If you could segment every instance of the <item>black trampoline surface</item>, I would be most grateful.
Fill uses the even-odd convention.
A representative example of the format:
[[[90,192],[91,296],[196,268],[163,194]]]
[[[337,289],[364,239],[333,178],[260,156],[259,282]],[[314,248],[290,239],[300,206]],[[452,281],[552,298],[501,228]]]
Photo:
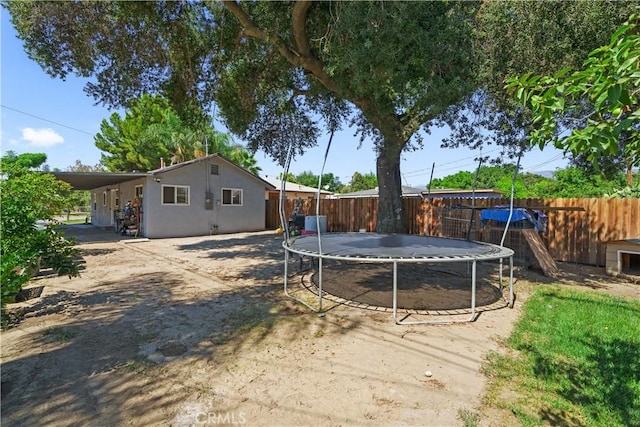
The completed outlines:
[[[428,260],[436,262],[463,260],[484,260],[504,258],[513,255],[513,250],[488,243],[467,240],[415,235],[395,234],[389,235],[373,233],[325,233],[320,235],[321,245],[317,235],[307,235],[294,238],[283,244],[287,249],[297,253],[339,259],[352,259],[365,260],[370,259],[394,261],[413,261]]]

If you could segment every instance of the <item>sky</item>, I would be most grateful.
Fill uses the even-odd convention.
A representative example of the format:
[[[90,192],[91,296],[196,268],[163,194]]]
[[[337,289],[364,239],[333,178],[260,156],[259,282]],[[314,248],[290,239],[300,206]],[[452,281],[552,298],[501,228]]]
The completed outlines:
[[[100,123],[114,112],[123,113],[96,104],[94,99],[85,94],[83,88],[88,80],[69,75],[65,81],[51,77],[34,61],[28,58],[5,9],[0,8],[1,19],[0,74],[1,153],[11,150],[19,154],[27,152],[42,152],[47,154],[47,162],[51,169],[58,168],[64,170],[79,160],[84,164],[95,165],[100,161],[101,151],[94,146],[94,135],[99,132]],[[432,134],[426,136],[423,150],[404,153],[401,160],[402,185],[423,188],[428,184],[434,162],[433,178],[440,178],[463,170],[474,171],[477,166],[476,158],[481,152],[464,149],[440,149],[440,140],[446,136],[446,129],[433,129]],[[366,140],[358,150],[359,140],[353,129],[346,129],[334,135],[323,173],[333,173],[343,183],[348,183],[355,172],[366,173],[375,172],[375,154],[372,143]],[[521,163],[524,172],[541,172],[566,167],[567,162],[561,151],[548,147],[542,151],[537,148],[523,156]],[[292,160],[289,172],[295,175],[309,171],[316,175],[320,174],[329,137],[328,133],[318,140],[319,146]],[[255,156],[263,177],[276,177],[283,172],[283,168],[259,151]],[[498,155],[494,148],[488,146],[483,154]],[[220,131],[227,131],[216,121]],[[235,142],[244,143],[236,137]]]

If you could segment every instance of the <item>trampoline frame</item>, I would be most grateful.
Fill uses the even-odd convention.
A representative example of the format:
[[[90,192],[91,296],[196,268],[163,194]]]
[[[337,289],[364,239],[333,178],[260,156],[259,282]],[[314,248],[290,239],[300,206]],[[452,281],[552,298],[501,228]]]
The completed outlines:
[[[393,299],[392,310],[394,322],[399,325],[434,324],[472,322],[477,318],[476,303],[476,285],[477,279],[476,266],[478,261],[500,260],[499,275],[500,290],[503,290],[503,262],[505,258],[509,258],[509,292],[507,304],[512,308],[514,303],[513,280],[513,259],[514,251],[508,248],[484,242],[472,241],[464,239],[457,239],[442,237],[428,237],[432,239],[438,239],[452,241],[464,241],[497,249],[497,252],[471,255],[413,256],[402,257],[386,256],[338,255],[322,253],[322,239],[333,234],[338,235],[352,234],[355,239],[360,233],[331,233],[325,234],[321,233],[317,235],[309,235],[284,240],[282,245],[285,251],[284,278],[284,292],[287,297],[307,307],[314,312],[322,313],[323,293],[322,289],[323,279],[323,260],[327,259],[354,262],[377,263],[393,263]],[[422,263],[427,264],[450,263],[456,262],[471,262],[471,316],[467,319],[461,319],[407,321],[403,320],[411,313],[399,320],[397,302],[398,290],[397,269],[398,263]],[[289,261],[291,253],[318,259],[318,301],[317,308],[306,302],[288,293]],[[297,239],[312,239],[318,240],[318,251],[313,251],[297,248],[292,245]]]

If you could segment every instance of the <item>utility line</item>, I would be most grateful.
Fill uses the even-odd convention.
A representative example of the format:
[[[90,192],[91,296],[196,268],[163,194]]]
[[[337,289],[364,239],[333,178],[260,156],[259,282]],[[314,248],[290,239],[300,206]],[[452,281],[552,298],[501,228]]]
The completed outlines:
[[[17,109],[0,104],[1,107],[15,112],[35,118],[44,121],[60,126],[65,128],[91,136],[95,136],[95,134],[75,128],[61,123],[50,120],[45,118],[28,113]]]

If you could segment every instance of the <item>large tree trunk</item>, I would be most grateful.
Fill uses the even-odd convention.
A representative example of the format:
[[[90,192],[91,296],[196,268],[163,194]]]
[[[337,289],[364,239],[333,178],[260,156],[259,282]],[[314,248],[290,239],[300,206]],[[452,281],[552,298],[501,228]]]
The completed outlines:
[[[395,144],[385,141],[385,146],[379,151],[376,163],[377,169],[377,175],[379,190],[379,200],[377,216],[376,232],[385,234],[402,233],[407,233],[406,221],[403,208],[400,166],[400,156],[402,144]]]

